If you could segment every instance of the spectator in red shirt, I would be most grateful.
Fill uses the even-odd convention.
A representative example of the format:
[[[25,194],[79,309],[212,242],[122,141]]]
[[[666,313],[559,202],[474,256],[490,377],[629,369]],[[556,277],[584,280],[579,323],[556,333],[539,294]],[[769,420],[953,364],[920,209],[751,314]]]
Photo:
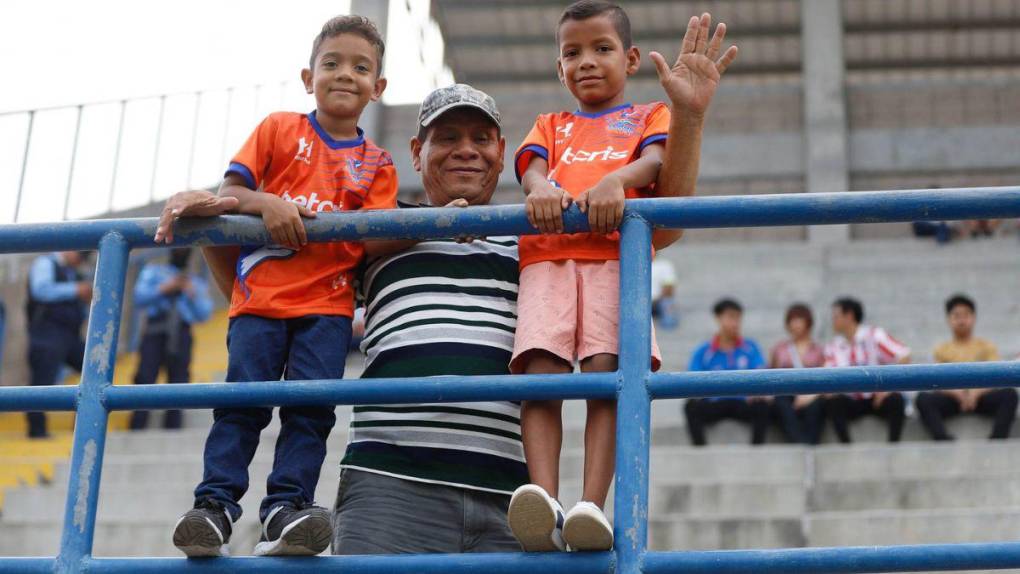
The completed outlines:
[[[909,363],[910,349],[892,337],[883,328],[862,324],[864,313],[862,304],[854,298],[845,297],[836,300],[832,307],[832,326],[837,335],[825,347],[825,367],[871,366]],[[826,414],[833,422],[834,429],[841,443],[851,443],[848,428],[848,422],[869,414],[880,416],[888,422],[888,442],[899,442],[905,418],[905,399],[900,392],[878,392],[872,393],[835,394],[825,400]]]
[[[769,368],[808,368],[821,367],[825,364],[823,348],[811,336],[813,325],[813,315],[810,308],[802,303],[795,303],[788,308],[785,315],[785,328],[791,338],[778,342],[769,352]],[[824,401],[821,395],[810,394],[806,395],[775,397],[774,411],[788,441],[819,445],[824,418]]]

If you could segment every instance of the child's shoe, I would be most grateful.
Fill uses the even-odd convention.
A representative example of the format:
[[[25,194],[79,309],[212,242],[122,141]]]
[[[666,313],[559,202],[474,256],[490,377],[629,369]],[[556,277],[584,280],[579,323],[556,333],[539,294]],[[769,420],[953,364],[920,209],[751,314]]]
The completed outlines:
[[[568,512],[563,527],[563,539],[572,551],[607,551],[612,549],[614,540],[612,527],[601,509],[595,503],[580,501]]]
[[[189,558],[229,556],[228,544],[232,531],[231,518],[221,503],[211,499],[206,499],[199,502],[196,507],[183,515],[176,524],[173,534],[173,544]]]
[[[548,495],[544,489],[534,484],[526,484],[516,489],[511,498],[508,510],[508,523],[513,534],[525,552],[544,552],[565,550],[562,533],[564,522],[564,513],[560,503]]]
[[[301,555],[316,555],[324,551],[329,545],[332,536],[331,517],[328,510],[315,506],[309,506],[299,509],[281,505],[272,509],[263,524],[260,542],[255,546],[254,556]]]

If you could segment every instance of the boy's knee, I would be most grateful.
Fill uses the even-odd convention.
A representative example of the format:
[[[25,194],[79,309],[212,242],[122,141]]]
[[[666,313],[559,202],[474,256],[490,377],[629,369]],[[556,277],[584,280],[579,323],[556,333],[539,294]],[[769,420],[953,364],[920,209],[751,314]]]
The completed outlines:
[[[542,349],[532,349],[527,351],[518,359],[525,374],[559,374],[570,373],[573,369],[569,362],[550,352]]]
[[[609,372],[616,371],[618,367],[618,355],[607,353],[600,353],[586,358],[581,361],[580,367],[583,372]]]

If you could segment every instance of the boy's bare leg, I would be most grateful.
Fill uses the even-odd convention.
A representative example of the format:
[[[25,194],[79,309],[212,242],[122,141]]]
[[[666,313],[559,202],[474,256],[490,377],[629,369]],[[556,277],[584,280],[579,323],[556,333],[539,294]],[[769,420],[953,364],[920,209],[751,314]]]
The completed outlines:
[[[584,475],[582,500],[591,502],[603,509],[614,474],[615,457],[616,400],[590,399],[587,403],[587,415],[585,433],[585,446]],[[605,353],[592,356],[581,362],[581,372],[609,372],[617,370],[618,360],[616,355]]]
[[[560,452],[562,445],[562,400],[553,401],[523,401],[521,420],[522,428],[522,440],[531,483],[539,485],[553,498],[558,498]],[[558,357],[543,351],[534,351],[525,369],[525,374],[563,374],[572,372],[571,365]]]

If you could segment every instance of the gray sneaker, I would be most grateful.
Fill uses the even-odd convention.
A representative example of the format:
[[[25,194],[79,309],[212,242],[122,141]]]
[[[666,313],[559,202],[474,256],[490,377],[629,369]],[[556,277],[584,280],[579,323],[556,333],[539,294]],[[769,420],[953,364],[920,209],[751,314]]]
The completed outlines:
[[[232,529],[230,516],[221,503],[211,499],[205,499],[198,502],[194,508],[183,515],[176,523],[173,534],[173,544],[189,558],[228,556],[229,551],[228,547]]]
[[[255,546],[254,555],[259,556],[304,555],[317,555],[328,548],[332,535],[331,517],[329,512],[322,507],[310,506],[298,509],[287,506],[277,506],[271,510],[263,524],[260,542]]]

